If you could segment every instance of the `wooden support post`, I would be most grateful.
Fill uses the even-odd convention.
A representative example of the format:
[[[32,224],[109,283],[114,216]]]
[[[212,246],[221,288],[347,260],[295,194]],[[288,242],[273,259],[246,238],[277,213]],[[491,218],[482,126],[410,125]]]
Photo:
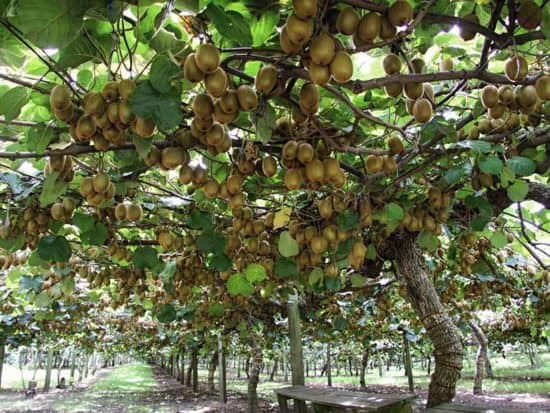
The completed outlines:
[[[52,366],[53,362],[54,350],[52,346],[51,345],[48,349],[46,363],[46,374],[44,384],[44,392],[48,392],[50,390],[51,382],[51,376]]]
[[[192,388],[194,393],[197,393],[198,391],[198,348],[194,347],[192,351],[192,364],[193,368],[192,375]]]
[[[330,343],[327,343],[326,357],[327,357],[326,365],[327,381],[327,385],[332,388],[332,384],[331,365],[331,356],[330,351],[331,353],[331,348]]]
[[[292,385],[305,385],[304,371],[303,354],[301,334],[301,326],[298,300],[298,296],[296,295],[290,298],[289,298],[287,307],[288,315],[289,334],[291,363]],[[294,403],[294,411],[298,413],[306,413],[306,406],[305,402],[296,400]]]
[[[219,384],[219,398],[220,402],[224,404],[227,403],[227,393],[226,370],[226,362],[225,353],[221,336],[220,334],[218,337],[218,360],[219,366],[218,364]]]
[[[5,345],[4,341],[0,341],[0,390],[1,388],[2,374],[4,361],[5,355]]]
[[[410,352],[409,342],[406,336],[406,332],[403,332],[403,336],[404,356],[405,358],[404,363],[407,374],[408,380],[409,390],[414,393],[414,384],[413,377],[412,364]]]
[[[185,383],[185,354],[184,349],[181,349],[180,352],[179,362],[180,362],[179,381],[182,385]]]

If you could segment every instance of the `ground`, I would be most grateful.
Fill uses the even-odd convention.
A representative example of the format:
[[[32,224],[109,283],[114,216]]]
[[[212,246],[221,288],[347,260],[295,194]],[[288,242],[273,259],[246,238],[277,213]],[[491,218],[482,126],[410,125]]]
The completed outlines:
[[[217,393],[208,392],[204,386],[197,395],[165,374],[160,368],[137,363],[101,370],[93,377],[78,383],[76,388],[71,390],[57,390],[28,399],[19,391],[0,391],[0,412],[18,413],[23,412],[46,413],[76,412],[129,413],[207,413],[214,412],[234,413],[246,411],[246,379],[230,375],[228,386],[230,390],[228,403],[224,406],[217,401]],[[539,368],[526,367],[518,368],[518,358],[493,359],[494,368],[499,380],[486,381],[485,386],[487,390],[483,396],[471,396],[471,366],[466,365],[464,371],[465,378],[460,382],[456,402],[465,404],[489,407],[518,407],[530,410],[543,409],[550,412],[550,354],[544,354]],[[395,369],[385,370],[381,378],[376,368],[367,374],[367,392],[407,392],[406,381],[402,371]],[[257,389],[261,397],[261,410],[266,413],[276,412],[277,408],[273,395],[273,389],[287,385],[280,376],[276,382],[268,382],[265,376]],[[415,411],[421,411],[425,403],[428,378],[426,372],[416,369],[415,374],[415,392],[420,396],[415,403]],[[337,376],[332,379],[336,387],[358,390],[358,378],[354,376]],[[4,375],[4,383],[11,387],[22,386],[18,370],[12,368],[10,376]],[[308,378],[308,385],[325,386],[326,377]],[[39,370],[37,377],[40,387],[43,376]],[[201,383],[206,381],[205,372],[201,371]],[[65,371],[62,376],[68,377]]]

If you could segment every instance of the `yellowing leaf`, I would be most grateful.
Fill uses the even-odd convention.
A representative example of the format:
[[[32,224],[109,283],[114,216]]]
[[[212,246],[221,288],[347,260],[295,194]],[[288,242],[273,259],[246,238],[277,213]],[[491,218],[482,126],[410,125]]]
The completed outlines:
[[[292,212],[292,208],[290,207],[283,207],[283,208],[275,213],[273,224],[273,228],[275,229],[280,228],[285,226],[289,223],[290,219],[290,216]]]

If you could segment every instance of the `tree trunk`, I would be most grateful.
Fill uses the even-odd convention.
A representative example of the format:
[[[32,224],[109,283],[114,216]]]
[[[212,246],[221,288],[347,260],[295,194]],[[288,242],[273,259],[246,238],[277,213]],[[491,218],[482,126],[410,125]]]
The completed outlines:
[[[5,356],[5,345],[4,341],[1,341],[0,344],[0,388],[1,390],[2,378],[3,367]]]
[[[210,391],[214,391],[215,389],[214,381],[215,373],[217,367],[218,361],[218,352],[214,351],[212,355],[212,359],[210,360],[208,372],[208,388]]]
[[[274,362],[273,360],[273,365],[270,373],[269,380],[270,381],[274,381],[274,378],[277,372],[278,366],[278,357],[275,357]]]
[[[194,359],[192,356],[188,367],[185,385],[188,387],[191,387],[192,383],[192,376],[194,368],[193,365]]]
[[[251,356],[249,359],[249,368],[247,400],[247,413],[258,413],[258,405],[257,386],[259,382],[259,378],[261,365],[262,361],[262,352],[260,346],[256,342],[252,342],[251,347]]]
[[[485,371],[487,378],[492,379],[496,378],[495,377],[493,373],[492,366],[489,356],[488,352],[486,358]]]
[[[44,384],[44,392],[48,392],[50,390],[51,382],[51,376],[54,352],[53,347],[49,347],[48,350],[47,354],[46,367],[46,372]]]
[[[219,367],[218,365],[219,379],[219,396],[220,402],[224,404],[227,403],[227,391],[226,368],[226,364],[225,351],[222,340],[222,336],[218,336],[218,361]]]
[[[360,385],[361,389],[365,389],[366,387],[366,371],[368,363],[369,355],[369,351],[368,347],[365,346],[363,352],[360,369]]]
[[[198,376],[198,348],[194,346],[192,353],[192,363],[193,367],[192,372],[192,388],[194,393],[197,393],[199,389]]]
[[[409,300],[423,324],[434,347],[435,370],[431,378],[429,386],[427,407],[432,407],[443,403],[452,401],[456,393],[456,386],[462,368],[463,354],[463,348],[459,331],[445,310],[430,279],[422,252],[415,242],[415,235],[407,232],[394,240],[392,246],[398,270],[406,285]]]
[[[408,380],[409,391],[414,392],[413,370],[411,357],[410,353],[410,349],[409,342],[407,338],[405,333],[403,333],[403,341],[404,353],[403,358],[405,370],[407,374]]]
[[[330,345],[331,344],[327,344],[326,357],[326,365],[327,381],[327,385],[330,387],[332,387],[332,383],[331,366],[331,357],[330,350],[331,352]]]
[[[179,376],[178,380],[183,386],[185,383],[185,353],[182,348],[182,350],[180,350],[179,363],[180,363]]]
[[[483,331],[475,321],[471,320],[469,324],[472,329],[474,337],[478,344],[478,349],[476,359],[475,371],[473,389],[473,394],[478,395],[483,394],[482,387],[483,380],[485,373],[485,368],[487,357],[487,348],[488,342],[486,337]]]
[[[381,351],[379,348],[377,351],[377,361],[379,373],[379,376],[382,377],[383,375],[383,368],[381,356]]]

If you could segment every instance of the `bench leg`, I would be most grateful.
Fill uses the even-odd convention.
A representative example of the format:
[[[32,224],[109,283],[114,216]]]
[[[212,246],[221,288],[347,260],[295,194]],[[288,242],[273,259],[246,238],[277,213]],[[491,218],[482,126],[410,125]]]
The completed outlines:
[[[348,412],[348,409],[344,408],[340,408],[325,406],[313,403],[312,404],[314,412],[315,413],[344,413]]]
[[[277,395],[277,397],[279,405],[279,412],[282,413],[289,413],[288,402],[288,398],[282,395]]]

